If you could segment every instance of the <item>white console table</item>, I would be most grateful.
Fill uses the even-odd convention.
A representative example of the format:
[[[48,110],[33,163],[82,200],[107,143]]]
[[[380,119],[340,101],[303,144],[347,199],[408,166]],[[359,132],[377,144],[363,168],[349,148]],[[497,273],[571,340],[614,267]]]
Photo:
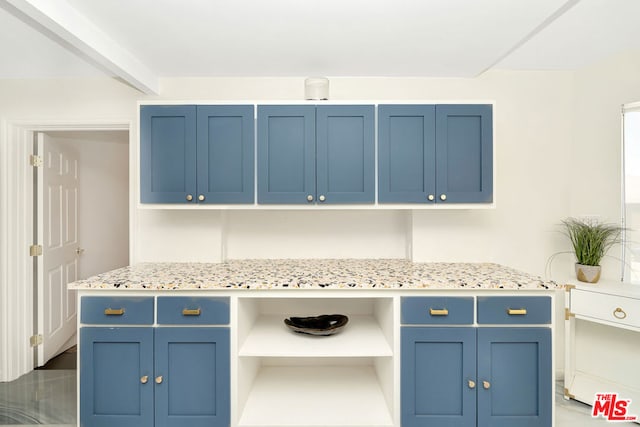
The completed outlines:
[[[640,286],[611,282],[603,282],[596,284],[566,284],[565,315],[565,398],[570,398],[592,405],[596,393],[618,393],[620,398],[632,399],[628,414],[640,416],[640,370],[638,363],[640,354]]]

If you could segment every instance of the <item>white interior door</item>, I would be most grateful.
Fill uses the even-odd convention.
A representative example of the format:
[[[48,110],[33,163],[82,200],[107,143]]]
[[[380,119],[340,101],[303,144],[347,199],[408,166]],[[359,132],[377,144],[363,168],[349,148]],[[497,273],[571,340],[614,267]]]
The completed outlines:
[[[38,242],[43,246],[43,254],[38,259],[38,329],[43,338],[43,343],[38,349],[38,365],[41,366],[65,348],[61,348],[76,332],[76,293],[67,291],[67,283],[77,280],[80,250],[78,236],[78,158],[73,152],[46,134],[38,133],[38,154],[43,158],[43,165],[38,170],[38,183],[37,187],[38,201]]]

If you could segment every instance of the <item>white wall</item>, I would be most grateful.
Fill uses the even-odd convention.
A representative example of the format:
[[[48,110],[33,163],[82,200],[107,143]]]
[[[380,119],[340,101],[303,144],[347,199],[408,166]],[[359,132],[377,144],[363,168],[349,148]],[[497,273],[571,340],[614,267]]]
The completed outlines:
[[[621,217],[621,134],[621,105],[628,103],[640,101],[640,51],[634,54],[622,54],[577,72],[575,77],[576,95],[574,99],[573,136],[570,161],[572,166],[572,173],[570,180],[572,186],[570,211],[572,215],[593,215],[601,217],[605,221],[618,222]],[[614,248],[603,261],[603,279],[619,280],[621,273],[619,257],[621,253],[619,248]]]
[[[476,102],[495,102],[496,197],[498,209],[485,211],[431,211],[339,212],[273,211],[254,212],[232,211],[219,219],[223,248],[219,254],[232,258],[254,258],[277,257],[298,258],[321,257],[408,257],[418,261],[492,261],[506,264],[537,274],[544,274],[547,258],[564,246],[556,226],[567,215],[570,202],[566,163],[570,149],[573,100],[573,72],[524,72],[492,71],[477,79],[332,78],[330,98],[336,100],[378,101],[383,100],[410,100]],[[190,78],[162,80],[162,98],[177,100],[301,100],[303,96],[303,79],[222,79]],[[141,213],[140,236],[167,234],[165,222],[156,223],[156,217],[168,215],[153,211]],[[144,257],[158,245],[139,239],[137,257]],[[217,247],[215,233],[200,237],[196,244],[202,247]],[[185,257],[185,252],[176,250],[171,255]],[[182,212],[171,212],[175,219],[184,216]],[[201,260],[195,247],[191,255]]]
[[[547,261],[553,254],[570,249],[568,243],[559,232],[559,223],[564,217],[589,214],[615,221],[620,217],[620,104],[640,100],[640,53],[627,53],[576,72],[556,72],[490,71],[475,79],[375,78],[331,78],[331,100],[351,100],[495,101],[495,188],[497,209],[484,211],[347,212],[237,211],[222,212],[197,210],[156,211],[137,208],[138,186],[137,100],[302,100],[304,78],[216,78],[162,79],[161,97],[149,98],[113,80],[0,81],[0,118],[10,121],[87,120],[131,120],[131,228],[132,261],[216,261],[226,257],[402,257],[409,253],[415,261],[489,261],[505,264],[536,274],[544,274]],[[571,277],[572,256],[557,256],[549,268],[553,277]],[[605,263],[604,278],[615,278],[619,269],[611,258]],[[562,340],[557,340],[557,368],[562,369]],[[557,337],[561,339],[563,325],[560,321]],[[0,190],[9,183],[0,182]]]
[[[94,132],[77,131],[75,132],[46,132],[55,140],[71,148],[78,154],[79,168],[79,193],[78,232],[80,245],[84,250],[80,257],[78,278],[86,278],[99,273],[128,265],[129,261],[129,132],[119,131],[110,131]]]
[[[226,224],[226,235],[227,259],[255,258],[407,258],[407,234],[410,230],[407,225],[411,212],[348,210],[343,211],[267,211],[263,212],[245,211],[233,211],[227,213]]]
[[[320,227],[325,231],[321,240],[305,239],[298,227],[282,228],[281,222],[294,222],[309,230],[309,212],[230,212],[226,215],[212,211],[158,211],[137,209],[138,188],[137,101],[151,99],[117,82],[109,80],[31,81],[0,81],[0,116],[9,120],[124,120],[133,122],[131,137],[132,262],[170,259],[219,261],[225,254],[232,258],[270,256],[269,240],[277,237],[280,256],[314,257],[327,255],[397,257],[404,256],[406,245],[414,247],[410,253],[416,261],[492,261],[506,264],[537,274],[544,274],[546,261],[554,253],[568,249],[568,244],[558,231],[559,220],[569,215],[594,214],[618,218],[619,104],[640,98],[633,93],[638,91],[637,55],[628,55],[576,73],[556,72],[491,71],[475,79],[371,78],[331,78],[331,98],[335,100],[362,100],[495,101],[496,198],[498,208],[488,211],[416,211],[412,214],[398,211],[363,212],[342,253],[335,252],[335,241],[344,240],[344,228],[328,225],[342,223],[347,217],[343,211],[323,212]],[[198,78],[161,80],[162,96],[155,100],[298,100],[303,98],[304,82],[302,78]],[[574,168],[592,160],[600,161],[599,166],[590,166],[590,175],[597,181],[595,198],[589,189],[575,183]],[[552,272],[569,272],[573,260],[557,256],[552,265]],[[581,146],[588,140],[587,149],[576,153],[578,139]]]
[[[138,215],[139,227],[137,231],[137,252],[134,262],[220,262],[222,258],[222,215],[219,211],[196,210],[139,210]]]
[[[640,99],[639,55],[627,54],[577,72],[545,72],[491,71],[475,79],[371,78],[331,78],[331,98],[337,100],[368,100],[495,101],[496,196],[497,209],[489,211],[415,211],[410,217],[399,211],[365,213],[345,247],[350,249],[334,256],[350,256],[362,249],[368,256],[403,257],[405,245],[412,245],[411,255],[418,261],[463,260],[500,262],[537,274],[545,274],[545,262],[554,253],[568,249],[567,243],[557,230],[559,221],[568,215],[596,214],[615,221],[619,216],[619,104]],[[232,258],[269,256],[266,242],[275,237],[281,242],[278,253],[285,257],[289,251],[300,257],[329,255],[335,246],[332,239],[342,239],[344,228],[327,226],[342,223],[344,211],[322,213],[323,240],[306,241],[298,228],[283,229],[276,217],[308,226],[308,212],[238,212],[225,215],[213,212],[139,210],[134,203],[131,212],[133,261],[178,259],[185,260],[220,260],[225,252]],[[106,80],[34,81],[0,81],[0,116],[9,120],[124,120],[132,122],[131,173],[132,202],[138,201],[138,170],[136,113],[138,100],[151,99],[117,82]],[[162,79],[162,96],[153,99],[182,100],[296,100],[302,98],[304,87],[302,78],[217,78]],[[572,259],[560,256],[551,265],[552,273],[569,273]],[[200,234],[190,231],[195,223],[209,230]],[[381,243],[370,244],[372,230]],[[247,229],[252,229],[253,240],[247,237]],[[405,227],[412,227],[408,238]]]

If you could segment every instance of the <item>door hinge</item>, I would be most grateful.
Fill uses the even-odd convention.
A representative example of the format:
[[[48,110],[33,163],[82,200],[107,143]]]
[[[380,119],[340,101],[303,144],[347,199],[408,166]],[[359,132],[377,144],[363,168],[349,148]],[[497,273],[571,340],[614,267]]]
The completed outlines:
[[[40,334],[36,335],[34,335],[30,337],[30,343],[31,347],[35,347],[42,344],[43,342],[43,336]]]
[[[30,256],[34,257],[39,256],[41,256],[43,252],[43,249],[41,245],[31,245],[29,249]]]
[[[571,394],[568,388],[564,388],[564,395],[566,398],[575,399],[575,395]]]
[[[575,314],[570,312],[570,310],[569,308],[565,308],[565,320],[569,320],[571,317],[575,317]]]
[[[37,155],[30,155],[30,165],[36,167],[41,167],[43,163],[43,160],[41,156]]]

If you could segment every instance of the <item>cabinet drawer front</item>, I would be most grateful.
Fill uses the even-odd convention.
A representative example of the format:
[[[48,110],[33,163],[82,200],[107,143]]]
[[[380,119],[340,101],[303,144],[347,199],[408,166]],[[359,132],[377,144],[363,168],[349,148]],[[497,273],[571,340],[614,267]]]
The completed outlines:
[[[547,324],[551,323],[551,297],[528,297],[478,297],[478,324]]]
[[[158,324],[207,324],[212,325],[229,323],[229,298],[225,297],[158,297]]]
[[[402,307],[401,314],[403,324],[473,324],[473,298],[469,297],[403,297],[401,300]]]
[[[154,304],[153,297],[83,297],[81,307],[81,323],[88,324],[107,324],[118,325],[123,324],[150,325],[154,323]]]
[[[640,300],[621,296],[604,294],[595,292],[573,289],[571,292],[571,312],[578,315],[629,326],[640,327]]]

